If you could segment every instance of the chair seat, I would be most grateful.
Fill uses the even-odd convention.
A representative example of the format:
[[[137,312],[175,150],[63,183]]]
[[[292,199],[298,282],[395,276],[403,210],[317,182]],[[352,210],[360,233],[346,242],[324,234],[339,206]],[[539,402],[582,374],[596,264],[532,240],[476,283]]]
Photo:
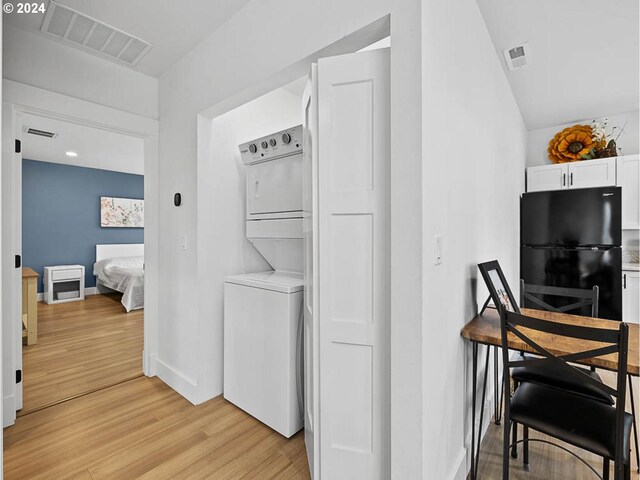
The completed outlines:
[[[518,386],[511,400],[510,416],[511,420],[607,458],[615,459],[616,407],[556,388],[529,382],[524,382]],[[624,436],[623,450],[626,463],[630,446],[630,432],[633,420],[631,414],[625,413],[623,426]]]
[[[589,398],[610,405],[614,404],[613,396],[599,390],[591,384],[578,382],[573,378],[566,375],[563,371],[548,364],[542,364],[540,365],[526,365],[515,367],[511,370],[512,379],[519,383],[524,382],[530,382],[560,388]],[[601,378],[597,373],[585,368],[576,368],[582,372],[601,382]],[[534,359],[538,357],[525,354],[524,359]]]

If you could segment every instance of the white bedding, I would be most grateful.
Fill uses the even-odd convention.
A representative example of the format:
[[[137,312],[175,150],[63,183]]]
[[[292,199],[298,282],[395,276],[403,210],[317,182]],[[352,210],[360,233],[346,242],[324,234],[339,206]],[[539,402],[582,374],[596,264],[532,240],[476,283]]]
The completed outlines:
[[[94,270],[93,274],[97,277],[99,283],[109,288],[124,293],[121,301],[127,312],[144,307],[144,256],[137,257],[123,257],[109,258],[99,261],[94,264]]]

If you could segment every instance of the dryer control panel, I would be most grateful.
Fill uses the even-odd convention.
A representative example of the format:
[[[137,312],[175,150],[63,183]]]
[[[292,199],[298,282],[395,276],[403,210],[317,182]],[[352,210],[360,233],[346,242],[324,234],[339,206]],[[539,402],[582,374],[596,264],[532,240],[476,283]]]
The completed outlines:
[[[242,161],[246,165],[263,162],[286,156],[292,155],[302,151],[302,124],[294,127],[277,132],[245,143],[239,146]]]

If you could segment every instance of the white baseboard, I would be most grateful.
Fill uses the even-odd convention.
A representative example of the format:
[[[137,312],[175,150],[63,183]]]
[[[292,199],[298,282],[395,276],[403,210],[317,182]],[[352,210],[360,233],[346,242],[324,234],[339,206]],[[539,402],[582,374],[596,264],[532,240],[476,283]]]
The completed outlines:
[[[450,480],[465,480],[467,477],[467,448],[461,448],[459,452],[455,462],[454,462],[452,470],[446,478]]]
[[[87,296],[99,294],[97,287],[87,287],[89,288],[85,288],[85,297]],[[43,292],[37,294],[37,301],[39,302],[44,301],[44,294]]]
[[[153,377],[157,375],[157,354],[151,354],[147,355],[143,350],[143,371],[145,375],[149,377]]]
[[[15,395],[9,395],[2,398],[2,412],[3,428],[13,425],[15,422],[16,416],[16,412]]]
[[[182,373],[171,367],[156,357],[156,374],[161,380],[193,404],[197,405],[202,402],[199,399],[198,384]]]

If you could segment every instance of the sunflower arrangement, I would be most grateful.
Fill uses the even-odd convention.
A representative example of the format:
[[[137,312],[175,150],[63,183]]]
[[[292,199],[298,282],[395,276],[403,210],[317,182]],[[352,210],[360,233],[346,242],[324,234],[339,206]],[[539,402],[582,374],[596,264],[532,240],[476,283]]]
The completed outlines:
[[[615,134],[616,127],[613,127],[610,133],[607,130],[607,119],[601,123],[594,121],[589,125],[575,125],[564,129],[556,134],[549,143],[548,151],[550,160],[555,163],[562,163],[616,156],[617,152],[616,141],[622,132],[621,130],[615,139],[607,139]]]

